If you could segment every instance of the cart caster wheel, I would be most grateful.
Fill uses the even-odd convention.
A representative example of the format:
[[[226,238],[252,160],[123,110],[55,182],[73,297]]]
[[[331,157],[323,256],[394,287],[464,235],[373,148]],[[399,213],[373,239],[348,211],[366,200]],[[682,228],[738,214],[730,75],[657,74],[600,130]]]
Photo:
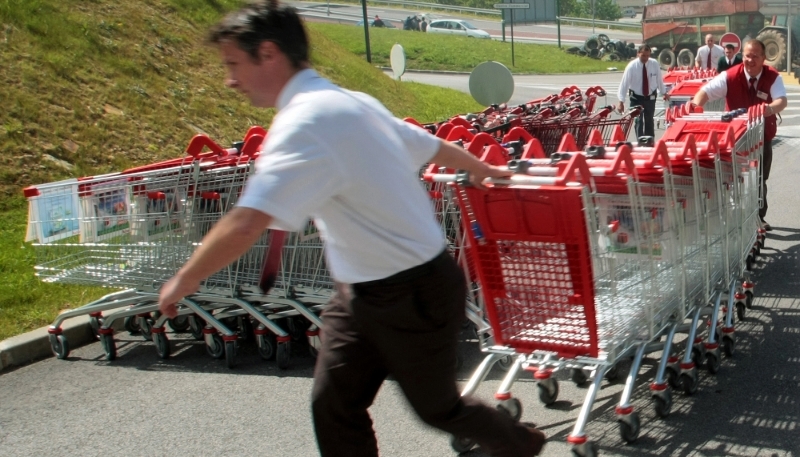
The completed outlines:
[[[577,386],[584,386],[589,378],[586,373],[583,369],[577,368],[573,368],[570,373],[570,377],[573,383]]]
[[[111,361],[115,360],[117,355],[116,345],[114,340],[113,335],[108,335],[100,334],[100,342],[103,349],[106,355],[106,360]]]
[[[150,341],[152,340],[152,326],[154,322],[151,317],[138,317],[137,319],[138,325],[140,329],[140,332],[144,339]]]
[[[599,449],[597,445],[592,442],[588,441],[582,444],[574,446],[571,450],[573,457],[597,457],[599,454]]]
[[[619,366],[616,364],[610,368],[606,371],[605,376],[605,377],[608,382],[612,382],[612,383],[618,379],[619,375]]]
[[[745,292],[746,296],[746,308],[748,309],[752,309],[753,295],[753,293],[749,291],[747,291]]]
[[[475,442],[469,439],[465,438],[460,438],[453,436],[450,441],[451,446],[454,451],[458,453],[465,453],[471,450],[475,446]]]
[[[156,349],[158,356],[162,359],[168,359],[171,354],[171,349],[169,341],[165,333],[161,332],[153,334],[153,339]]]
[[[735,342],[733,338],[729,336],[724,336],[721,340],[722,350],[727,357],[732,357],[735,352]]]
[[[138,318],[135,316],[129,316],[124,318],[124,327],[127,332],[131,335],[136,335],[140,333],[140,330],[138,322]]]
[[[619,420],[620,428],[620,435],[623,440],[627,443],[635,442],[638,438],[640,430],[640,421],[637,411],[630,414],[628,421],[624,420]]]
[[[557,399],[559,392],[559,386],[557,380],[551,378],[541,380],[537,383],[539,398],[541,402],[548,406],[553,404]]]
[[[670,414],[672,406],[672,398],[671,389],[667,389],[664,391],[664,395],[657,395],[653,396],[654,407],[656,415],[661,418],[666,418]]]
[[[200,341],[204,340],[204,336],[202,332],[205,325],[205,321],[197,315],[191,315],[188,317],[189,329],[191,334],[196,340]]]
[[[66,359],[70,353],[70,349],[67,338],[63,334],[55,335],[50,333],[49,338],[51,345],[51,349],[58,359]]]
[[[679,374],[675,368],[668,366],[665,371],[665,375],[667,379],[669,384],[672,388],[677,389],[681,388],[682,386],[679,380]]]
[[[189,316],[178,316],[168,320],[169,325],[172,330],[177,333],[184,333],[190,329]]]
[[[745,303],[740,302],[736,302],[736,313],[738,321],[744,321],[746,312],[746,307]]]
[[[274,360],[276,357],[276,347],[277,343],[275,335],[271,334],[259,334],[261,335],[256,335],[258,351],[260,356],[265,360]]]
[[[252,341],[254,333],[253,325],[248,315],[243,317],[239,317],[238,325],[239,331],[239,337],[242,342],[247,342]]]
[[[89,322],[91,330],[91,335],[94,340],[97,341],[100,339],[99,329],[101,328],[103,322],[101,317],[90,316]]]
[[[692,347],[691,358],[692,362],[697,366],[702,366],[704,362],[704,359],[703,354],[699,348],[697,347]]]
[[[511,356],[505,356],[497,361],[496,363],[498,367],[499,367],[504,371],[508,371],[514,363],[514,358]]]
[[[290,363],[291,349],[291,342],[282,342],[277,344],[276,359],[277,364],[280,369],[287,369]]]
[[[706,366],[708,370],[711,374],[717,374],[719,371],[721,365],[721,361],[719,356],[714,352],[709,352],[706,356]]]
[[[518,422],[522,415],[522,405],[519,399],[515,398],[511,398],[503,401],[497,404],[496,408],[510,417],[516,422]]]
[[[225,355],[225,345],[223,340],[220,335],[215,333],[211,337],[211,344],[207,344],[206,347],[207,353],[212,357],[216,359],[222,359]]]
[[[686,395],[692,395],[697,392],[699,383],[697,377],[685,373],[681,373],[679,380],[683,390]]]
[[[224,349],[226,364],[229,369],[235,368],[236,350],[236,341],[225,341]]]

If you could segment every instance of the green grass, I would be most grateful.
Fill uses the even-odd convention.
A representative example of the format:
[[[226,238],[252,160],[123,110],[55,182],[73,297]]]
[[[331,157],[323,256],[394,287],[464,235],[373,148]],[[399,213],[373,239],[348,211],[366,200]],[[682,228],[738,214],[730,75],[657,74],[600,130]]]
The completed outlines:
[[[469,72],[482,62],[493,60],[504,64],[514,73],[554,74],[565,73],[585,73],[607,71],[609,63],[594,59],[567,54],[553,45],[535,44],[514,42],[514,66],[511,62],[511,43],[492,40],[480,40],[472,38],[422,33],[411,33],[397,29],[370,28],[370,45],[372,64],[380,66],[390,66],[390,50],[396,42],[403,46],[406,56],[406,65],[408,69],[458,71]],[[354,54],[366,59],[366,49],[363,29],[355,26],[321,23],[309,23],[309,27],[320,32]]]
[[[82,305],[110,291],[102,288],[43,283],[34,275],[35,249],[24,241],[28,208],[21,191],[22,187],[62,179],[120,170],[132,166],[180,156],[191,137],[201,131],[224,145],[239,140],[250,125],[269,125],[274,112],[250,107],[247,100],[223,86],[224,70],[214,49],[202,44],[206,29],[226,11],[242,3],[236,0],[0,0],[0,96],[4,109],[0,111],[0,235],[0,340],[52,322],[59,311]],[[510,46],[504,43],[372,29],[373,65],[363,58],[363,32],[358,27],[310,24],[313,63],[320,73],[346,88],[367,92],[380,99],[394,114],[427,122],[481,109],[468,95],[456,91],[412,83],[393,81],[373,66],[387,65],[391,46],[398,41],[406,48],[409,68],[468,71],[484,60],[497,60],[510,66]],[[590,59],[569,56],[551,46],[517,44],[515,72],[549,73],[599,71],[606,65]],[[45,159],[46,154],[72,165],[69,170]]]

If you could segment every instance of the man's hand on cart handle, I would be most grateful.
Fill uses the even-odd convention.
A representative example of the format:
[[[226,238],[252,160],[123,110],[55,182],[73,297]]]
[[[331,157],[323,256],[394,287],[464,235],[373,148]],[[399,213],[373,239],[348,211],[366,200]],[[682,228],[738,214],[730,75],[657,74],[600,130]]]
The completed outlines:
[[[177,308],[176,304],[185,297],[194,293],[199,289],[199,282],[188,280],[178,273],[164,284],[160,290],[159,299],[159,311],[169,318],[173,318],[177,316]]]
[[[624,111],[624,102],[620,101],[617,106],[617,109],[619,113],[623,113]]]
[[[482,190],[487,190],[487,186],[483,182],[485,179],[490,178],[501,179],[510,178],[514,173],[506,167],[500,167],[487,165],[484,170],[476,172],[474,171],[470,173],[470,184],[475,187]]]

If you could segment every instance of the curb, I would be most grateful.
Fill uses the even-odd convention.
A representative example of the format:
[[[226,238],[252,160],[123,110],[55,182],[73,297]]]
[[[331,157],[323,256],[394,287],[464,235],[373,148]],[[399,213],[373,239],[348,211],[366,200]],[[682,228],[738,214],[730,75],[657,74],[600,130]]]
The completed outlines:
[[[7,368],[13,366],[17,367],[26,365],[35,361],[54,356],[50,344],[48,330],[49,326],[45,326],[20,335],[9,338],[0,342],[0,373]],[[92,343],[96,341],[90,323],[89,315],[83,315],[65,320],[61,327],[69,343],[71,350]],[[119,319],[112,327],[118,332],[121,328],[123,323]]]

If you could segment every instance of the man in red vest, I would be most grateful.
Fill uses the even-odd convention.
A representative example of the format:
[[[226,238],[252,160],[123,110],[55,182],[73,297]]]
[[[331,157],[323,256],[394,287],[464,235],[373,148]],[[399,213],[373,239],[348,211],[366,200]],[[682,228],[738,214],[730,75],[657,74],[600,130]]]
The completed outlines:
[[[709,100],[716,100],[724,97],[726,101],[726,110],[732,110],[766,103],[764,114],[765,118],[762,166],[763,179],[762,190],[763,204],[759,211],[762,227],[768,231],[772,229],[764,219],[767,212],[767,181],[770,171],[772,159],[772,140],[777,134],[777,114],[787,107],[787,94],[782,78],[776,70],[764,64],[765,58],[765,45],[759,40],[750,40],[744,48],[743,63],[732,67],[704,85],[694,98],[693,103],[702,107]]]

